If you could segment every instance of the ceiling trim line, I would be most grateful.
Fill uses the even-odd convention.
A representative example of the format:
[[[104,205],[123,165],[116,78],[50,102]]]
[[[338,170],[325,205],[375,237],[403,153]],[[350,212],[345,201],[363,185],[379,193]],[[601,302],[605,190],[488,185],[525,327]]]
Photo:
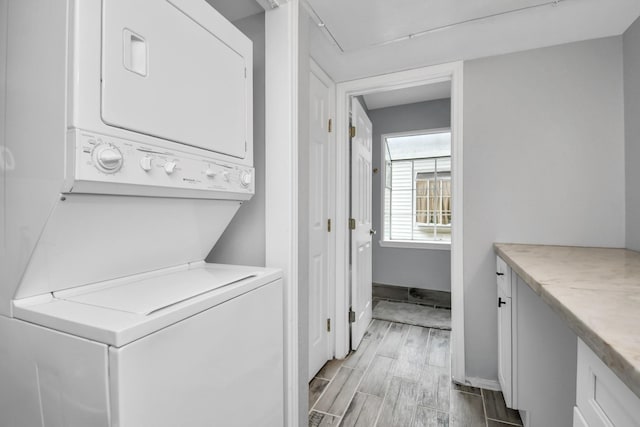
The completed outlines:
[[[377,43],[360,48],[347,51],[343,48],[317,13],[306,0],[302,2],[306,5],[307,10],[310,10],[315,19],[314,20],[321,29],[324,34],[325,32],[342,53],[346,53],[361,50],[371,49],[421,37],[428,35],[432,33],[441,31],[469,23],[481,21],[501,16],[549,6],[556,7],[561,3],[568,0],[549,0],[543,3],[538,4],[505,11],[473,18],[433,28],[421,31],[386,41]]]

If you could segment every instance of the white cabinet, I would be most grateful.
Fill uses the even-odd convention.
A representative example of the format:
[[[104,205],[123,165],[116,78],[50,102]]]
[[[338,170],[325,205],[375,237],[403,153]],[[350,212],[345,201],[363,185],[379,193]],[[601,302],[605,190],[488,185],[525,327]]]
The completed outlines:
[[[576,392],[576,336],[561,317],[550,308],[519,275],[498,256],[496,265],[497,281],[498,359],[498,378],[508,407],[519,410],[526,427],[564,427],[572,424]]]
[[[505,401],[507,406],[511,408],[515,407],[513,399],[513,367],[512,363],[513,359],[512,354],[512,293],[511,270],[501,258],[497,257],[496,261],[498,324],[498,379],[501,386]]]
[[[574,426],[595,427],[640,427],[640,400],[603,362],[580,338],[578,342],[577,365],[577,382],[576,405],[574,409]]]

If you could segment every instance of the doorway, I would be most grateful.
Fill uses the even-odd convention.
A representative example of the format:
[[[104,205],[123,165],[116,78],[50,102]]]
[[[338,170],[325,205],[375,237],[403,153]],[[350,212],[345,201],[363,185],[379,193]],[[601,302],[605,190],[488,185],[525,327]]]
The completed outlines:
[[[383,91],[411,88],[418,86],[448,82],[451,88],[451,164],[449,175],[451,182],[451,265],[452,345],[452,378],[460,382],[465,380],[464,353],[462,257],[462,233],[463,229],[462,206],[462,63],[450,63],[340,83],[336,87],[337,96],[336,127],[337,145],[336,160],[336,230],[349,230],[351,196],[348,191],[350,180],[350,146],[349,142],[350,126],[349,122],[350,102],[352,98]],[[356,321],[354,325],[350,323],[349,314],[354,302],[354,295],[350,286],[352,271],[349,264],[351,247],[349,233],[338,232],[336,236],[336,306],[335,357],[340,358],[345,357],[351,349],[350,334],[354,327],[359,328]]]

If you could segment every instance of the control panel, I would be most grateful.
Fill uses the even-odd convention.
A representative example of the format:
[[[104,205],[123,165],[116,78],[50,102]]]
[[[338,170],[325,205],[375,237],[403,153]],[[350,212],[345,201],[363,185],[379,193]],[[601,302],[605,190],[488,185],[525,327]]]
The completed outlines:
[[[241,193],[246,198],[254,193],[254,168],[247,167],[202,156],[191,155],[178,151],[172,151],[133,141],[126,140],[81,130],[73,130],[70,135],[71,139],[70,143],[75,146],[75,180],[143,186],[166,187],[177,190],[182,189],[236,193]]]

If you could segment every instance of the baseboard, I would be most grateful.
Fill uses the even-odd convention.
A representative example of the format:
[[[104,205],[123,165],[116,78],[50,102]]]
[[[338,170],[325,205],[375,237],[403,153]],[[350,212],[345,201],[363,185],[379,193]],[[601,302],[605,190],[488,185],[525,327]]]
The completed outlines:
[[[471,386],[490,390],[501,391],[501,386],[497,380],[490,380],[482,378],[474,377],[466,377],[465,382],[466,385],[471,385]]]

